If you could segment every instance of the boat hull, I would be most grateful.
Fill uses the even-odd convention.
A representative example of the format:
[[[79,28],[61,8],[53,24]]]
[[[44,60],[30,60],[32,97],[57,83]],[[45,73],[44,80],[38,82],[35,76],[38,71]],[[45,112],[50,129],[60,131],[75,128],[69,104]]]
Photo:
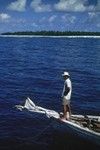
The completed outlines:
[[[85,116],[81,115],[71,115],[70,121],[66,120],[62,120],[58,117],[60,116],[59,113],[53,110],[48,109],[35,105],[31,99],[29,98],[27,98],[24,105],[25,106],[17,105],[16,104],[16,108],[20,110],[20,111],[25,110],[27,110],[31,112],[36,113],[43,114],[50,119],[51,119],[53,120],[52,124],[54,128],[54,129],[58,130],[67,135],[67,134],[71,134],[71,135],[87,140],[85,141],[90,141],[90,142],[98,144],[100,147],[100,116],[93,116],[89,115]],[[94,121],[95,122],[97,123],[97,127],[99,130],[99,132],[93,129],[88,126],[90,123],[88,122],[92,122],[91,123],[92,126]],[[85,122],[87,123],[87,127],[84,127],[84,126],[82,122],[80,124],[80,120],[81,118],[83,122],[85,118]]]
[[[52,124],[54,129],[64,134],[65,136],[65,134],[68,135],[68,134],[73,136],[76,137],[83,139],[87,141],[91,142],[100,146],[100,135],[99,134],[95,134],[92,132],[87,128],[85,128],[77,126],[73,123],[70,124],[70,121],[65,121],[65,122],[58,119],[52,118],[53,122]]]

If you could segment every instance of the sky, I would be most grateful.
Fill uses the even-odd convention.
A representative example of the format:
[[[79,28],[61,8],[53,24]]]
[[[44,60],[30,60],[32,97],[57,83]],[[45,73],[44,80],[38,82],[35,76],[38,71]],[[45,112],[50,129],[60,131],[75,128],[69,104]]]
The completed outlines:
[[[64,31],[93,31],[100,32],[100,0],[0,0],[0,33],[6,32],[25,31],[39,31],[43,30]]]

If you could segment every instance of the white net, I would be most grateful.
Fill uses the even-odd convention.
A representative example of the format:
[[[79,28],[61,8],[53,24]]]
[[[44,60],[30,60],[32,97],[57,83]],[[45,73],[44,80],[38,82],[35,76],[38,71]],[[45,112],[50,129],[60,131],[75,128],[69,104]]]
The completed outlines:
[[[35,105],[33,101],[29,98],[27,98],[25,102],[25,105],[24,106],[18,105],[16,105],[17,109],[21,110],[22,112],[23,109],[27,109],[28,111],[35,112],[39,113],[46,114],[46,116],[50,118],[51,117],[59,118],[59,114],[55,111],[54,110],[46,109],[42,107],[38,106]]]

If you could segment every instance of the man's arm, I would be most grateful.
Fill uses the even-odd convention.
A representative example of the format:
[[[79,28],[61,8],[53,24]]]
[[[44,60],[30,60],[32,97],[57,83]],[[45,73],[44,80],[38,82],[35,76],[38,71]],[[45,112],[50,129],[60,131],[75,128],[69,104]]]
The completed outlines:
[[[70,86],[69,88],[66,84],[65,87],[64,96],[68,96],[66,95],[68,94],[70,90]]]

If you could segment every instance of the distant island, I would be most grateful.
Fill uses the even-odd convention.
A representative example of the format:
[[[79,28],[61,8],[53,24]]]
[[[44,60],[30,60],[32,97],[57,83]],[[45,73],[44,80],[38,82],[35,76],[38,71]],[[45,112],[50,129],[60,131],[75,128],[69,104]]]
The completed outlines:
[[[23,31],[21,32],[7,32],[0,34],[3,35],[20,35],[18,36],[23,35],[28,35],[33,36],[31,35],[42,36],[100,36],[100,32],[88,32],[74,31]]]

